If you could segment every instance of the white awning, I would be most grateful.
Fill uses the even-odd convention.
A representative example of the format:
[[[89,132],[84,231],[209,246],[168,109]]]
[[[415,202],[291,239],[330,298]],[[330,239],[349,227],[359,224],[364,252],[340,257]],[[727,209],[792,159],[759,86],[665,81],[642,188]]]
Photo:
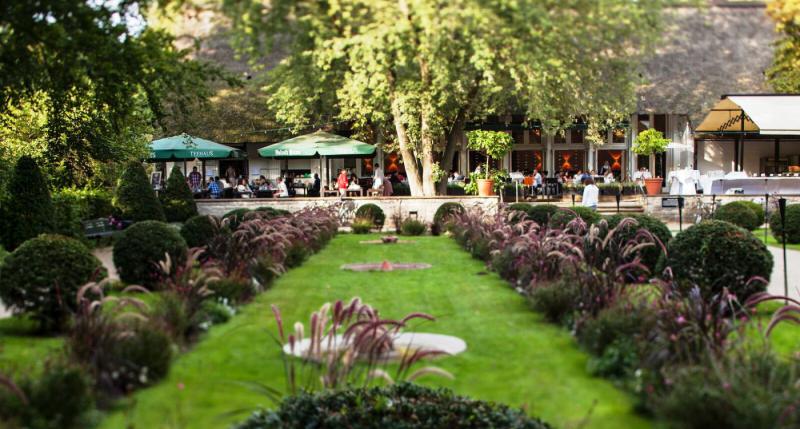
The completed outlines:
[[[763,135],[800,135],[800,95],[730,95],[718,102],[707,115],[695,131],[699,133],[757,133]]]

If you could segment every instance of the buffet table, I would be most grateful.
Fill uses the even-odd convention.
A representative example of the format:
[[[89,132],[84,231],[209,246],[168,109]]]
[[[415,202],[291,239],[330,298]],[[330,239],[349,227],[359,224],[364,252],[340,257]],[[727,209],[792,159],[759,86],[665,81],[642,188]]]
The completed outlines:
[[[722,179],[717,179],[712,182],[709,194],[723,195],[727,193],[731,193],[736,189],[741,189],[743,194],[752,195],[777,194],[800,194],[800,177],[748,177],[746,178]]]

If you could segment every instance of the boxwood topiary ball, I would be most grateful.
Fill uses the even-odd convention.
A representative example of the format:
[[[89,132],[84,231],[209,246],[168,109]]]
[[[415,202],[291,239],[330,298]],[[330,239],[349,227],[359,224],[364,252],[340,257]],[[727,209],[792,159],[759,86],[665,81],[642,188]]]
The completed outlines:
[[[749,207],[741,202],[730,202],[732,203],[725,204],[718,208],[714,214],[714,219],[728,222],[746,229],[750,231],[754,230],[760,226],[758,215]]]
[[[77,240],[59,235],[41,235],[25,242],[12,253],[6,257],[0,269],[0,296],[5,304],[20,312],[29,314],[39,321],[44,330],[59,330],[66,317],[77,307],[76,300],[77,291],[85,284],[93,279],[98,281],[105,277],[106,273],[101,263],[90,251],[87,247]]]
[[[460,203],[452,202],[442,203],[436,211],[433,218],[432,229],[432,234],[437,235],[445,229],[447,223],[451,221],[456,215],[462,214],[465,212],[465,208]]]
[[[794,244],[800,243],[800,204],[795,204],[791,205],[787,205],[785,214],[786,236],[787,243]],[[776,210],[771,213],[769,225],[772,230],[772,233],[778,242],[782,242],[783,238],[783,227],[781,223],[780,211]]]
[[[210,241],[219,231],[218,221],[211,216],[205,215],[197,215],[188,219],[181,228],[180,233],[186,242],[188,247],[199,247],[206,246]]]
[[[726,288],[742,301],[754,293],[765,290],[766,286],[763,282],[749,282],[755,275],[769,281],[773,266],[773,257],[764,243],[747,230],[727,222],[716,220],[702,222],[685,230],[672,239],[667,247],[668,256],[660,261],[659,270],[670,266],[675,279],[683,285],[689,287],[695,283],[706,297],[711,297]]]
[[[174,266],[183,263],[187,255],[187,244],[177,230],[162,222],[154,221],[145,221],[134,224],[124,231],[116,242],[113,249],[113,259],[118,271],[121,280],[129,284],[137,284],[152,289],[158,282],[161,276],[160,269],[157,264],[164,259],[168,253]]]
[[[586,207],[578,206],[567,209],[562,209],[558,210],[551,215],[548,226],[553,229],[564,229],[568,223],[574,219],[576,215],[582,219],[587,225],[592,225],[601,219],[601,217],[596,211]]]
[[[662,246],[666,246],[672,238],[672,234],[668,227],[660,220],[654,217],[643,214],[615,214],[607,217],[609,230],[617,227],[624,218],[631,218],[637,221],[637,226],[629,226],[621,230],[616,232],[622,240],[627,241],[633,240],[641,229],[647,230],[661,241],[661,245],[657,244],[642,251],[641,256],[642,263],[648,267],[651,271],[655,269],[660,256],[664,253]]]

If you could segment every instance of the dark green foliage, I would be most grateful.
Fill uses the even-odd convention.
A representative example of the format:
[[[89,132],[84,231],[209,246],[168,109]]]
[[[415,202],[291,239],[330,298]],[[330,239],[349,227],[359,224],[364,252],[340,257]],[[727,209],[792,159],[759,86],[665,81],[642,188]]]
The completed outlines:
[[[726,206],[731,204],[740,205],[750,208],[756,215],[757,220],[757,224],[759,227],[765,223],[765,212],[764,205],[752,201],[746,200],[739,200],[726,204]]]
[[[659,261],[659,272],[666,267],[670,267],[675,279],[684,285],[695,284],[700,287],[703,296],[710,297],[726,288],[744,302],[751,294],[765,290],[765,282],[749,281],[756,276],[769,280],[773,265],[773,258],[763,242],[744,229],[723,221],[711,220],[695,225],[678,234],[668,245],[668,257]]]
[[[165,221],[164,213],[155,192],[152,188],[145,171],[141,163],[137,161],[131,161],[127,165],[118,182],[114,202],[115,207],[120,213],[123,219],[135,222],[150,220],[161,221]]]
[[[53,206],[54,210],[53,215],[54,231],[58,234],[75,238],[80,239],[84,238],[84,231],[81,221],[87,218],[89,212],[87,203],[79,198],[75,194],[68,192],[55,192],[52,197]]]
[[[177,230],[162,222],[154,221],[143,221],[135,224],[125,230],[115,242],[113,250],[113,259],[120,275],[120,279],[129,284],[136,284],[149,288],[153,288],[159,280],[160,274],[158,262],[164,260],[166,253],[170,255],[173,267],[182,264],[187,254],[187,247],[186,243]]]
[[[544,227],[548,225],[549,221],[553,214],[559,210],[558,206],[551,204],[533,204],[528,211],[528,219],[534,221],[539,225]]]
[[[510,429],[515,428],[542,429],[551,427],[540,420],[527,417],[522,411],[513,410],[503,405],[474,400],[456,395],[445,389],[438,390],[411,384],[404,383],[386,387],[364,388],[308,394],[304,393],[285,399],[277,410],[257,412],[235,428],[241,429],[294,428],[318,427],[363,429],[408,428],[445,428],[452,429],[485,427]]]
[[[564,229],[568,223],[574,219],[576,215],[582,219],[587,225],[592,225],[601,219],[601,217],[596,211],[586,207],[578,206],[567,209],[560,209],[551,215],[548,227],[554,229]]]
[[[213,325],[220,325],[228,322],[232,316],[231,309],[219,302],[208,300],[203,302],[202,313],[204,318]]]
[[[41,234],[54,231],[53,216],[54,209],[47,183],[36,162],[27,155],[19,158],[7,186],[8,198],[2,202],[2,242],[7,249],[14,250],[25,241]]]
[[[76,293],[81,286],[93,279],[98,281],[106,275],[100,261],[92,255],[89,249],[77,240],[63,236],[45,234],[25,242],[5,259],[5,263],[0,268],[0,296],[5,304],[11,306],[17,311],[31,315],[40,322],[43,329],[50,331],[64,328],[63,323],[76,305]]]
[[[202,247],[208,245],[209,241],[219,232],[218,223],[212,216],[202,215],[198,215],[190,218],[185,222],[181,228],[180,233],[186,242],[188,247]]]
[[[247,302],[254,296],[256,292],[252,283],[248,280],[229,277],[221,278],[209,284],[209,288],[214,292],[213,298],[218,300],[223,299],[233,304]]]
[[[303,243],[299,243],[295,242],[286,251],[286,256],[284,262],[285,268],[292,268],[300,266],[311,254],[310,249]]]
[[[456,215],[464,213],[465,211],[464,207],[460,203],[450,202],[442,204],[435,213],[433,218],[433,222],[431,230],[434,235],[437,235],[446,228],[446,224]]]
[[[268,215],[270,217],[277,217],[289,215],[290,213],[289,211],[281,209],[276,209],[272,207],[266,206],[262,206],[255,209],[254,211]]]
[[[427,231],[427,226],[422,222],[415,219],[408,218],[402,222],[401,231],[401,235],[413,236],[417,236],[422,235]]]
[[[677,427],[692,429],[719,428],[741,429],[760,428],[800,428],[800,414],[797,410],[797,400],[800,396],[800,386],[796,383],[800,370],[797,360],[782,359],[759,347],[753,347],[746,350],[733,350],[715,362],[710,362],[703,366],[691,366],[676,370],[671,374],[672,388],[663,395],[659,395],[650,401],[657,414]]]
[[[168,372],[172,357],[172,343],[169,337],[165,333],[153,326],[141,325],[130,335],[121,336],[109,351],[109,364],[105,377],[111,376],[111,382],[120,392],[130,392],[139,387],[150,385],[164,377]]]
[[[653,311],[643,303],[620,302],[615,305],[601,310],[595,318],[591,318],[582,323],[578,330],[577,336],[581,345],[594,355],[589,364],[590,371],[597,375],[616,377],[623,377],[632,374],[639,362],[639,357],[637,345],[640,341],[644,341],[655,321]]]
[[[93,403],[89,378],[78,368],[58,364],[47,366],[43,374],[37,379],[27,378],[17,383],[29,404],[24,404],[20,398],[4,388],[0,389],[0,424],[9,423],[11,428],[15,427],[37,429],[66,429],[82,427],[81,417],[89,410]]]
[[[228,212],[223,215],[222,219],[225,220],[230,230],[236,230],[241,222],[244,220],[245,215],[246,215],[252,211],[246,208],[238,208]],[[271,213],[263,209],[263,213]]]
[[[610,229],[616,228],[623,219],[628,218],[636,219],[637,223],[636,227],[630,226],[620,230],[616,231],[620,238],[626,242],[634,239],[641,229],[647,230],[659,240],[662,245],[657,244],[642,251],[641,255],[643,264],[648,267],[651,271],[655,269],[660,256],[664,254],[662,246],[666,246],[672,238],[672,234],[668,227],[660,220],[654,217],[643,214],[615,214],[607,217],[608,227]]]
[[[748,206],[739,202],[732,202],[723,205],[716,210],[714,214],[714,219],[728,222],[746,229],[752,231],[760,226],[758,215]]]
[[[351,227],[353,234],[368,234],[375,226],[371,219],[365,218],[360,218],[358,217],[352,222]]]
[[[0,248],[0,268],[2,268],[2,266],[6,257],[10,254],[9,252],[5,250],[1,245]]]
[[[382,209],[378,206],[374,204],[369,203],[361,206],[357,209],[355,213],[355,217],[358,218],[370,219],[377,229],[382,229],[385,222],[386,217]]]
[[[565,276],[554,282],[543,283],[531,288],[529,295],[529,300],[533,309],[542,314],[548,321],[559,324],[567,324],[570,320],[574,311],[575,303],[578,297],[578,291],[575,283]]]
[[[787,205],[785,214],[786,236],[787,243],[794,244],[800,243],[800,204],[794,204],[790,205]],[[775,238],[779,242],[783,242],[783,227],[781,222],[781,218],[779,210],[776,210],[770,214],[769,225]]]
[[[182,222],[193,216],[197,216],[197,207],[191,190],[186,182],[186,179],[179,166],[174,166],[166,183],[165,189],[161,192],[159,196],[163,209],[167,222]]]
[[[591,356],[587,364],[587,369],[590,374],[605,377],[619,378],[630,377],[636,369],[640,362],[637,348],[637,344],[633,339],[627,338],[618,338],[606,347],[599,356]]]

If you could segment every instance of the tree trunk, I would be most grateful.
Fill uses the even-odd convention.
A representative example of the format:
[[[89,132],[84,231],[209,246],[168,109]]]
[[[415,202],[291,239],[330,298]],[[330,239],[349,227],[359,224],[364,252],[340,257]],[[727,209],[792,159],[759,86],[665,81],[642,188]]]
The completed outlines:
[[[411,196],[420,196],[424,195],[423,186],[419,169],[409,141],[405,126],[401,120],[402,116],[400,109],[396,101],[392,101],[393,120],[396,131],[401,156],[405,166],[406,174],[410,190]]]
[[[449,163],[451,162],[456,150],[463,139],[464,125],[463,115],[459,115],[451,130],[446,137],[446,145],[441,159],[445,166],[449,167]],[[447,176],[440,179],[437,185],[437,190],[439,195],[447,195]]]

